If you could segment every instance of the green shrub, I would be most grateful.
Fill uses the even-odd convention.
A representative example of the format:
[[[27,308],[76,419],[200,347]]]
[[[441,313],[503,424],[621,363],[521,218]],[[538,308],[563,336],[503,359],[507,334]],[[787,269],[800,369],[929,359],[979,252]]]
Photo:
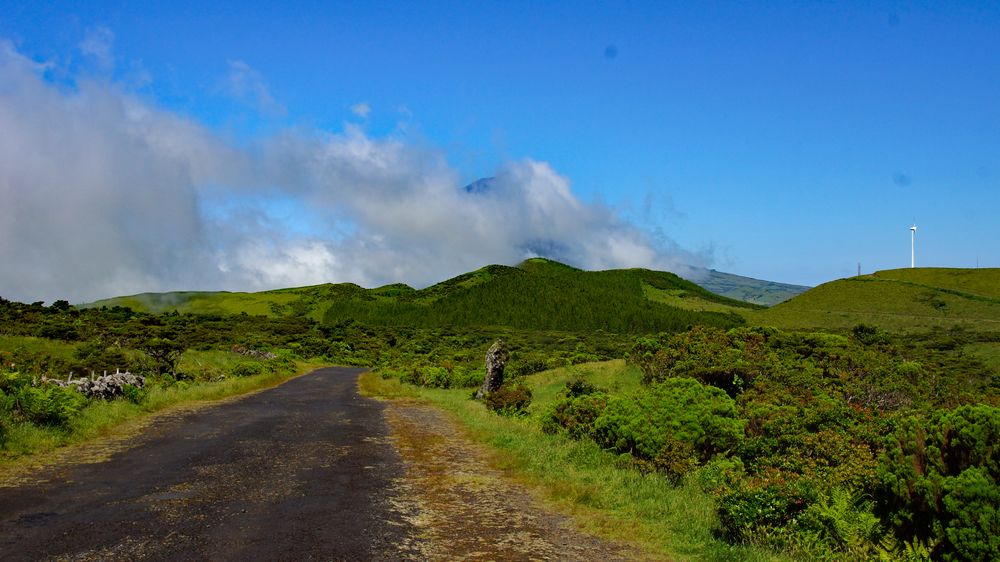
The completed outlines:
[[[672,482],[677,483],[681,481],[683,477],[697,468],[699,464],[694,445],[690,442],[668,437],[660,451],[652,463],[654,469],[663,474]]]
[[[148,387],[141,387],[129,384],[124,386],[122,390],[122,397],[134,404],[140,404],[145,401],[149,393]]]
[[[72,417],[76,415],[87,402],[86,398],[74,389],[47,385],[36,387],[25,385],[18,389],[14,396],[18,409],[25,420],[39,425],[64,426]]]
[[[573,398],[596,393],[600,390],[584,378],[578,375],[565,383],[565,395],[569,398]]]
[[[702,490],[717,494],[734,487],[745,475],[745,469],[743,461],[738,457],[718,456],[699,468],[694,475],[695,481]]]
[[[761,375],[778,370],[780,365],[776,356],[766,345],[774,334],[773,330],[762,328],[736,328],[726,331],[716,328],[697,326],[689,331],[671,335],[663,334],[657,337],[637,338],[629,356],[629,362],[637,366],[643,373],[643,380],[649,385],[672,377],[687,376],[706,384],[725,390],[730,396],[738,395]]]
[[[26,421],[35,424],[62,427],[86,405],[87,399],[74,389],[48,385],[34,386],[31,378],[19,372],[2,370],[0,374],[0,417],[5,420],[0,425],[8,426],[14,423]]]
[[[704,462],[719,453],[733,449],[743,438],[744,422],[737,418],[734,401],[720,389],[704,386],[695,380],[684,378],[672,378],[633,395],[610,398],[606,407],[594,422],[593,438],[602,447],[622,453],[629,453],[640,459],[652,460],[658,457],[669,439],[688,443],[699,460]]]
[[[778,546],[783,546],[793,521],[815,498],[813,486],[793,476],[774,471],[762,476],[742,479],[731,489],[724,491],[719,498],[718,511],[723,534],[731,542]]]
[[[267,369],[262,363],[254,361],[243,361],[238,363],[232,367],[231,372],[232,376],[237,377],[246,377],[258,375],[265,373]]]
[[[428,366],[421,369],[421,385],[433,388],[447,388],[451,387],[451,375],[448,370],[442,367],[432,366]]]
[[[399,377],[402,382],[415,385],[422,385],[423,380],[421,376],[421,372],[416,368],[410,368],[412,369],[405,370],[399,373]]]
[[[516,363],[507,367],[507,370],[515,377],[524,377],[546,370],[548,367],[547,363],[543,360],[539,359],[530,359],[516,362]]]
[[[610,397],[602,391],[569,397],[552,403],[543,415],[542,420],[542,429],[545,433],[554,434],[564,430],[572,438],[592,437],[594,433],[594,422],[603,412]]]
[[[511,417],[526,415],[528,406],[530,405],[532,398],[532,393],[529,387],[522,384],[516,384],[506,383],[498,389],[486,395],[484,401],[487,408],[492,411],[500,415]]]
[[[14,422],[13,415],[16,404],[14,397],[0,388],[0,449],[6,441],[11,426]]]
[[[136,362],[129,359],[120,347],[108,346],[97,340],[93,340],[81,344],[74,353],[76,362],[70,366],[74,371],[85,374],[92,371],[99,374],[104,371],[112,371],[118,368],[135,372]]]
[[[870,500],[858,498],[848,490],[836,487],[828,491],[824,491],[802,511],[795,521],[794,529],[798,535],[809,538],[811,543],[821,545],[827,549],[837,552],[852,553],[856,559],[871,559],[877,557],[876,545],[878,545],[883,532],[879,519],[873,512],[873,504]]]
[[[852,330],[852,334],[857,341],[866,346],[888,344],[891,340],[887,333],[875,326],[863,324],[857,324]]]
[[[446,366],[425,365],[402,370],[398,370],[384,367],[379,369],[384,378],[395,377],[406,383],[431,388],[472,388],[480,386],[483,382],[484,374],[483,370],[445,363]]]
[[[474,388],[482,385],[485,375],[483,369],[465,368],[456,365],[453,369],[450,375],[451,382],[450,386],[454,388]]]
[[[960,407],[952,411],[940,411],[926,421],[913,416],[902,420],[897,429],[886,441],[886,448],[878,466],[877,508],[884,521],[892,527],[901,542],[932,544],[934,558],[980,560],[1000,558],[1000,418],[1000,408],[982,405]]]

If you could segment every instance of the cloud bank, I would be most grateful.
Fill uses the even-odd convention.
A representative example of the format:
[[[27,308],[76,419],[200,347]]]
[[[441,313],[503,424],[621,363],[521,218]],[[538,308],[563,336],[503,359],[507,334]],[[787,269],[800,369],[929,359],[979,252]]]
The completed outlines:
[[[252,290],[326,282],[353,281],[368,287],[401,280],[419,287],[489,263],[513,263],[538,254],[586,268],[649,267],[684,273],[704,260],[624,220],[614,209],[578,199],[567,180],[546,163],[528,159],[503,165],[487,189],[467,190],[442,151],[394,135],[375,139],[353,125],[338,133],[295,129],[237,146],[199,123],[138,98],[110,81],[78,78],[75,89],[56,85],[44,79],[45,66],[20,55],[9,43],[0,43],[0,246],[0,296],[24,301],[66,299],[76,302],[135,292],[174,290]],[[270,109],[281,106],[271,98],[259,74],[242,63],[231,67],[246,94]]]

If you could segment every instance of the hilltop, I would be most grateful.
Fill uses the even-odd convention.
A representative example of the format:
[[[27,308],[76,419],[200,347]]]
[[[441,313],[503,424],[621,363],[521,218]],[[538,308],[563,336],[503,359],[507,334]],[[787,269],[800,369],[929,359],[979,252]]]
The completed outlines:
[[[789,329],[845,329],[861,323],[873,324],[892,331],[909,331],[958,326],[976,330],[1000,331],[1000,269],[917,268],[888,270],[866,275],[832,281],[811,289],[796,297],[768,309],[745,314],[749,322]]]
[[[149,293],[96,301],[86,307],[121,306],[148,313],[172,312],[208,314],[239,314],[308,317],[331,325],[355,320],[370,325],[441,326],[504,326],[527,329],[580,330],[603,330],[615,332],[674,331],[696,324],[731,326],[744,322],[739,312],[760,308],[754,305],[718,295],[671,273],[640,269],[585,271],[548,259],[532,258],[514,267],[493,264],[418,290],[402,283],[368,289],[352,284],[328,284],[251,293],[227,292],[193,292]]]

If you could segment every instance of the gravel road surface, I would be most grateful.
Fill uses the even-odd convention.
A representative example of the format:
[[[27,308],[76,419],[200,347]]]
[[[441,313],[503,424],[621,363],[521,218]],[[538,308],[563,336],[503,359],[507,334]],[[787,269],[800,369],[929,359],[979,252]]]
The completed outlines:
[[[392,505],[396,479],[403,474],[402,461],[389,441],[382,403],[358,396],[355,381],[360,369],[326,368],[244,398],[157,421],[123,451],[104,462],[51,467],[37,477],[45,481],[0,489],[0,560],[140,560],[394,560],[416,557],[401,548],[419,543],[409,536],[413,529]]]

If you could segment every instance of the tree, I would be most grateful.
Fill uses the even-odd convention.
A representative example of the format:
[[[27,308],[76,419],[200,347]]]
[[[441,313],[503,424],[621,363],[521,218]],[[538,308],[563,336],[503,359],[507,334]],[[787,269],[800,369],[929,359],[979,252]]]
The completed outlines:
[[[154,361],[156,376],[168,372],[174,375],[177,361],[184,351],[184,347],[180,344],[168,338],[154,337],[145,341],[140,348]]]

